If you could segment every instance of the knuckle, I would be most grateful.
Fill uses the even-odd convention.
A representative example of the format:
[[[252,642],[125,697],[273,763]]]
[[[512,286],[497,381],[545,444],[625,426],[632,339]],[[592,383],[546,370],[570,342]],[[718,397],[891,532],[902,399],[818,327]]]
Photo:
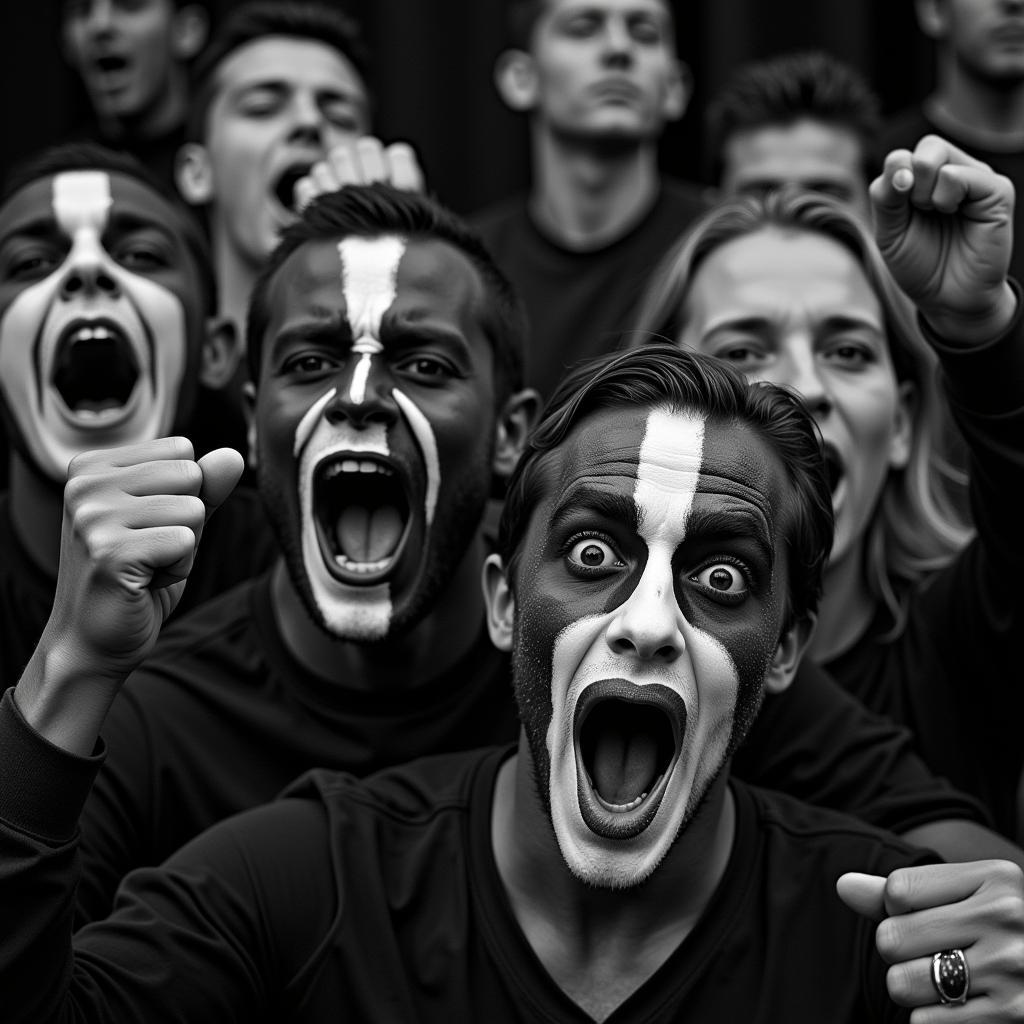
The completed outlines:
[[[900,911],[908,909],[912,906],[913,898],[917,889],[916,873],[912,869],[898,868],[889,874],[886,879],[884,893],[886,906],[895,908]]]
[[[901,921],[897,918],[890,917],[880,923],[876,930],[876,947],[882,958],[891,963],[900,959],[899,952],[904,940],[905,931]]]

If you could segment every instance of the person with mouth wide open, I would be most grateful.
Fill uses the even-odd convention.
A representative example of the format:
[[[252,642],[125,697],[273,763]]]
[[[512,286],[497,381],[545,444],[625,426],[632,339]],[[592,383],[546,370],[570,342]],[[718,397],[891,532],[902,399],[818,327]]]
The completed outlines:
[[[726,203],[693,227],[653,277],[639,318],[637,340],[659,336],[726,360],[753,379],[788,385],[803,395],[821,428],[836,517],[836,535],[825,577],[825,592],[810,656],[871,708],[909,727],[930,767],[986,803],[999,830],[1019,841],[1017,791],[1024,759],[1014,722],[1022,693],[1017,636],[1024,611],[1014,569],[1023,566],[1018,520],[1008,499],[1023,471],[1022,360],[1018,290],[1008,279],[1014,198],[1011,182],[937,136],[928,136],[912,151],[896,150],[887,158],[886,173],[872,184],[876,240],[839,205],[798,193]],[[944,484],[943,444],[954,421],[970,454],[970,505],[977,532],[974,539]],[[898,172],[911,190],[899,191],[889,184]]]
[[[117,684],[108,669],[142,656],[181,589],[203,523],[242,470],[238,455],[223,450],[189,463],[175,438],[121,451],[138,460],[167,514],[136,530],[129,515],[106,523],[114,541],[107,580],[73,570],[89,561],[77,539],[68,535],[67,598],[16,690],[2,701],[5,770],[0,777],[0,897],[12,910],[0,952],[0,983],[10,1021],[161,1019],[559,1021],[908,1021],[910,1008],[964,1001],[990,1021],[1019,1020],[1024,874],[1012,863],[930,864],[932,856],[859,821],[729,779],[729,759],[754,721],[765,692],[786,690],[810,635],[832,532],[832,505],[814,423],[797,398],[777,387],[753,387],[720,362],[665,346],[615,355],[574,373],[558,390],[511,479],[498,544],[483,568],[489,633],[497,648],[509,652],[522,726],[519,744],[424,758],[357,781],[349,774],[315,770],[278,801],[218,824],[161,865],[129,877],[112,916],[72,937],[66,909],[74,888],[75,817],[89,779],[29,764],[93,751],[103,711],[69,714],[52,697],[73,678],[103,704]],[[70,503],[121,502],[100,454],[78,462]],[[314,373],[312,333],[285,319],[264,356],[264,371],[293,364],[295,334],[307,335],[296,372]],[[301,418],[291,431],[300,468],[317,430]],[[318,542],[320,560],[355,558],[349,538]],[[308,261],[276,284],[297,289],[317,277]],[[361,352],[343,376],[351,395],[362,394]],[[385,559],[383,535],[356,562]],[[307,257],[337,266],[338,255],[313,246]],[[376,252],[383,267],[395,256],[392,239]],[[141,569],[144,586],[121,586]]]
[[[10,445],[11,484],[0,496],[0,685],[14,685],[48,618],[57,574],[64,486],[70,461],[81,452],[154,439],[175,430],[189,431],[198,394],[209,390],[208,368],[226,347],[211,318],[214,289],[208,255],[199,231],[135,159],[89,144],[72,144],[35,155],[11,171],[0,198],[0,404]],[[255,493],[235,492],[197,565],[195,579],[181,611],[267,567],[274,555],[274,543]]]

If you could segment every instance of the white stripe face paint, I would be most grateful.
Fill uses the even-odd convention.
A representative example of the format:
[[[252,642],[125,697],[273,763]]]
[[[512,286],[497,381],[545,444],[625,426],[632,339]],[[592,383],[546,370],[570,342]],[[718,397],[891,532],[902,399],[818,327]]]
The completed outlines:
[[[656,409],[649,414],[640,450],[633,496],[639,521],[638,533],[647,547],[647,559],[635,588],[619,607],[572,622],[556,637],[552,658],[552,717],[546,739],[551,765],[549,791],[555,835],[567,864],[578,878],[603,887],[619,888],[633,886],[653,873],[699,800],[726,750],[738,688],[738,670],[719,640],[688,623],[677,601],[672,558],[686,536],[688,519],[699,484],[706,422],[693,414]],[[580,813],[573,723],[577,704],[589,685],[610,678],[624,678],[639,686],[656,683],[677,691],[687,707],[687,721],[681,754],[672,771],[663,800],[649,827],[632,839],[609,840],[592,832]],[[674,643],[681,652],[673,661],[643,660],[620,653],[609,641],[610,633],[637,643],[652,631]]]
[[[384,638],[390,626],[392,607],[389,582],[368,586],[350,586],[335,578],[324,564],[318,537],[313,501],[316,469],[321,462],[340,453],[370,454],[386,457],[390,453],[384,424],[374,423],[358,430],[346,423],[332,423],[322,414],[337,392],[333,387],[312,405],[296,428],[294,451],[299,460],[298,475],[303,560],[314,600],[328,630],[340,638],[364,642]]]
[[[419,445],[424,461],[426,473],[426,481],[424,511],[426,527],[428,531],[433,521],[441,478],[439,459],[435,436],[426,417],[418,407],[401,391],[394,389],[393,396],[404,415]]]
[[[0,319],[0,386],[36,465],[54,480],[64,481],[69,460],[79,452],[151,439],[168,433],[172,427],[187,357],[186,317],[181,298],[171,290],[118,264],[103,246],[113,199],[110,176],[104,172],[74,171],[53,176],[50,202],[56,228],[71,241],[69,252],[59,267],[18,294]],[[131,349],[138,375],[133,391],[124,403],[103,408],[69,408],[52,382],[54,365],[68,343],[68,332],[95,332],[93,321],[106,333],[112,324]],[[102,289],[93,283],[100,274],[107,283]],[[74,287],[64,287],[76,275]]]
[[[405,241],[394,235],[374,238],[348,237],[339,242],[338,248],[342,272],[342,281],[348,319],[353,339],[352,351],[361,355],[353,374],[350,387],[350,400],[356,405],[364,403],[367,382],[372,368],[372,358],[383,351],[380,335],[381,321],[395,299],[398,267],[406,246]]]

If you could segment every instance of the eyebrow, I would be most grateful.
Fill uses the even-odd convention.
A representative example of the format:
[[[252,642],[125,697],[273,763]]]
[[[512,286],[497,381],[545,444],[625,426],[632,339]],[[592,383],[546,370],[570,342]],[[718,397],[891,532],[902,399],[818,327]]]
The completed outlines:
[[[687,519],[687,527],[684,542],[702,542],[733,539],[750,540],[756,544],[770,567],[774,566],[776,553],[767,519],[760,511],[746,508],[734,508],[727,511],[720,509],[705,509],[697,507],[691,509]]]
[[[102,230],[102,234],[106,235],[112,231],[155,230],[169,237],[179,237],[184,231],[175,224],[159,220],[154,216],[146,216],[132,211],[114,210],[109,216]],[[13,224],[4,231],[3,237],[27,236],[37,238],[68,237],[53,212],[36,216]]]
[[[776,322],[768,315],[726,316],[707,327],[703,333],[703,337],[708,337],[720,331],[730,330],[745,331],[752,333],[764,332],[773,328]],[[833,330],[867,329],[880,334],[884,334],[884,327],[871,319],[853,314],[833,314],[822,317],[817,326]]]
[[[636,531],[639,525],[638,512],[633,496],[628,497],[620,492],[599,488],[586,483],[571,484],[563,493],[551,518],[551,529],[555,530],[563,527],[581,512],[595,514],[605,519],[619,523]]]

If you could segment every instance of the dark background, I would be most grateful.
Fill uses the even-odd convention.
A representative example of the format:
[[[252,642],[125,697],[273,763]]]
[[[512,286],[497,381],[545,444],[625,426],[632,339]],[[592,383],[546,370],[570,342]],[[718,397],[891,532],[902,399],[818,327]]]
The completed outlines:
[[[376,132],[387,141],[404,137],[415,144],[435,192],[457,211],[470,212],[525,185],[528,170],[525,123],[503,107],[490,80],[493,62],[503,43],[503,0],[348,0],[340,5],[360,19],[374,56],[370,85],[377,99]],[[661,149],[662,168],[678,176],[701,181],[701,121],[708,99],[740,63],[797,48],[820,47],[860,69],[878,93],[888,114],[924,96],[932,85],[932,46],[918,31],[910,0],[673,0],[680,54],[693,72],[694,94],[684,120],[666,132]],[[15,160],[63,137],[83,114],[85,101],[60,56],[58,38],[60,0],[0,0],[0,174]],[[233,6],[232,0],[208,0],[214,20]]]

